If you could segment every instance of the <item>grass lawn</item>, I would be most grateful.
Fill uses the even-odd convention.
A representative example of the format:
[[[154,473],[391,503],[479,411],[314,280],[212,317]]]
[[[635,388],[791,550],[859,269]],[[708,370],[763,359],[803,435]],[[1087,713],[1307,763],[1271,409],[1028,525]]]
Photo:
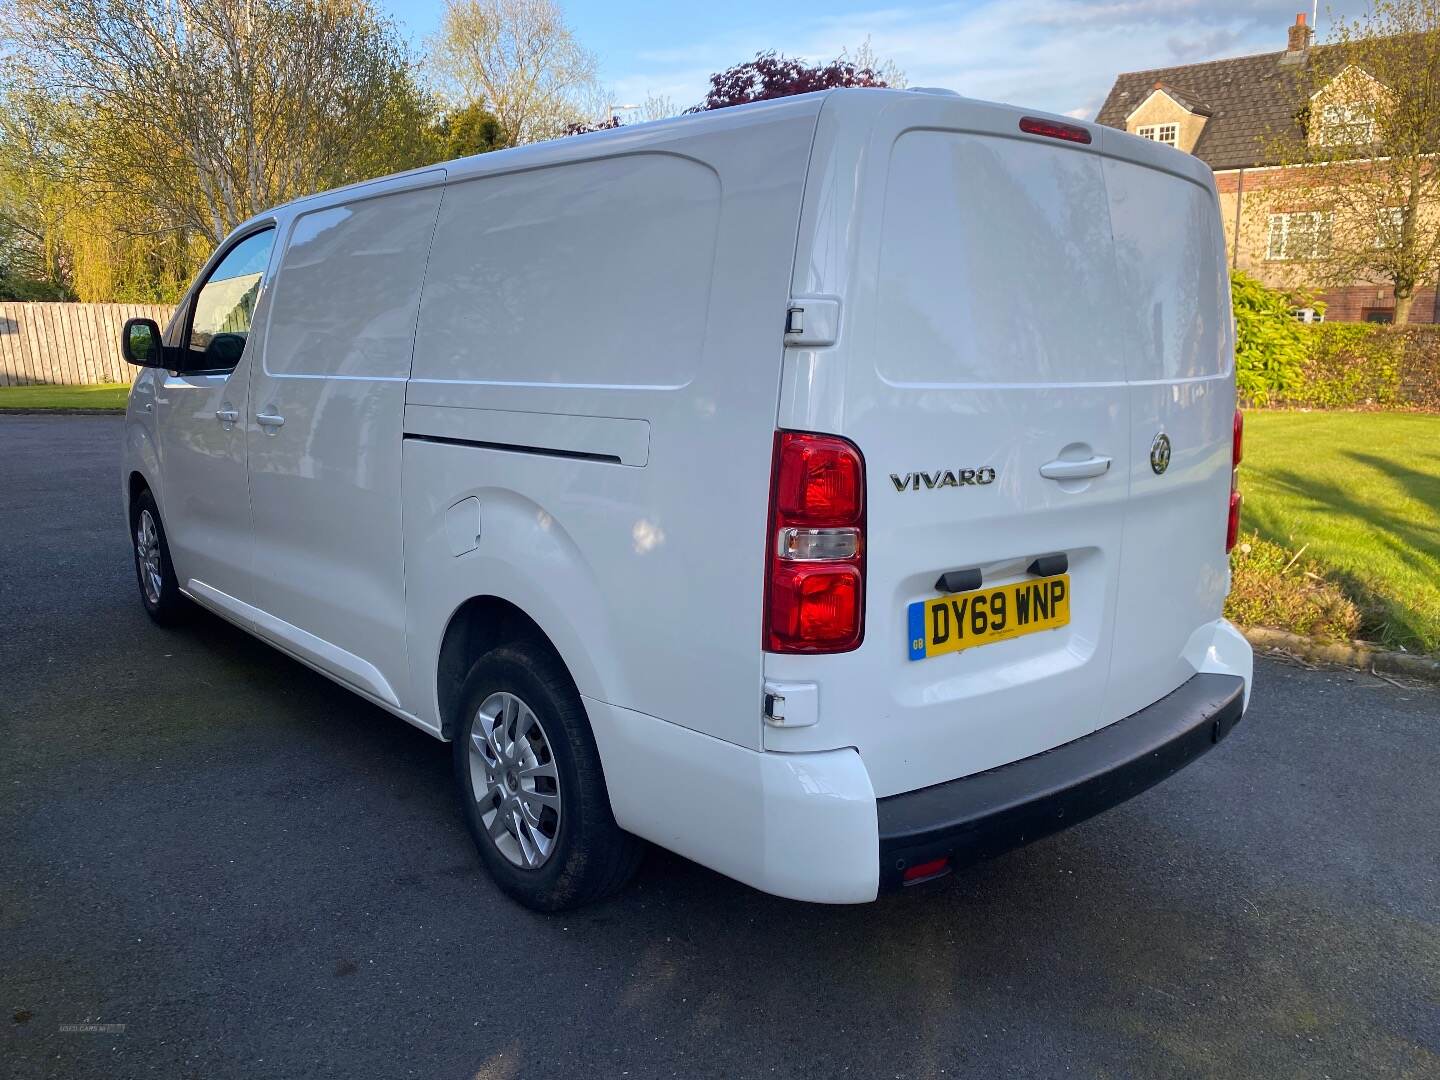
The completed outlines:
[[[1440,653],[1440,415],[1384,413],[1251,411],[1246,414],[1245,454],[1239,481],[1245,498],[1243,528],[1295,551],[1304,547],[1304,559],[1313,560],[1361,610],[1361,637],[1412,651]]]
[[[78,386],[34,385],[11,387],[0,387],[0,411],[11,409],[111,409],[124,412],[129,390],[129,384],[103,384]]]

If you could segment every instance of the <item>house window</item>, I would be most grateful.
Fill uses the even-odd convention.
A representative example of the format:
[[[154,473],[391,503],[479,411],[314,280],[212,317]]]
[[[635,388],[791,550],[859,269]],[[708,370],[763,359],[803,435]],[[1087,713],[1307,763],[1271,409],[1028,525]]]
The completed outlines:
[[[1363,102],[1324,105],[1322,109],[1319,136],[1320,143],[1327,146],[1368,145],[1374,142],[1375,112],[1373,103]]]
[[[1334,213],[1327,211],[1304,211],[1269,215],[1266,258],[1270,260],[1288,260],[1320,258],[1329,254],[1331,225]]]
[[[1394,320],[1394,308],[1364,308],[1361,312],[1361,320],[1366,323],[1385,324],[1392,324]]]
[[[1150,125],[1138,127],[1136,133],[1141,137],[1173,147],[1177,146],[1178,138],[1178,124],[1172,123],[1168,124]]]
[[[1324,319],[1324,313],[1314,308],[1305,307],[1307,308],[1300,308],[1292,309],[1290,315],[1299,322],[1309,324],[1323,323]]]
[[[1377,210],[1377,228],[1374,244],[1375,249],[1391,249],[1399,247],[1401,239],[1404,220],[1404,210],[1400,207],[1388,207]]]

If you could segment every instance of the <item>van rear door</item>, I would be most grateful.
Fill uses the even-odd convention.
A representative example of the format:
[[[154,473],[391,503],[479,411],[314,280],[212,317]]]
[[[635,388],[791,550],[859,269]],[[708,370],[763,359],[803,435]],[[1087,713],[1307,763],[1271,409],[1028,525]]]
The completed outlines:
[[[1229,582],[1225,540],[1230,483],[1235,400],[1233,335],[1223,232],[1209,170],[1194,159],[1114,131],[1102,131],[1105,180],[1119,285],[1126,302],[1114,312],[1122,336],[1129,378],[1128,401],[1131,422],[1129,496],[1120,569],[1113,660],[1104,717],[1115,721],[1153,703],[1191,676],[1203,659],[1190,644],[1191,636],[1220,617]]]
[[[852,745],[860,750],[878,796],[919,788],[1023,758],[1086,734],[1101,725],[1110,666],[1132,448],[1123,323],[1116,314],[1127,301],[1117,276],[1104,162],[1096,147],[1021,133],[1017,110],[953,98],[889,95],[862,140],[837,94],[833,133],[820,126],[795,281],[796,294],[840,294],[844,310],[834,347],[788,351],[780,425],[837,431],[854,441],[866,459],[868,501],[865,640],[855,653],[827,657],[767,656],[767,679],[816,683],[819,722],[810,728],[768,730],[766,745],[777,750]],[[947,620],[923,606],[917,623],[911,609],[941,594],[936,581],[952,571],[951,585],[970,586],[977,571],[982,588],[955,593]],[[1069,609],[1065,622],[1053,617],[1062,598]],[[993,597],[1005,585],[1018,586],[1001,602]]]

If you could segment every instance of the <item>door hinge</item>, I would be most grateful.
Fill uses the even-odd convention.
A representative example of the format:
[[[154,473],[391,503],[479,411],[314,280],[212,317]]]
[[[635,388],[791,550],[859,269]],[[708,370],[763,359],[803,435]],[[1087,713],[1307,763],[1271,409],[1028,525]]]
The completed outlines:
[[[840,302],[838,298],[829,296],[804,296],[791,298],[787,307],[784,336],[786,345],[800,347],[822,347],[835,344],[838,338],[840,315]]]
[[[767,680],[764,685],[763,716],[765,723],[771,726],[788,728],[810,726],[818,723],[818,686],[814,683],[775,682]]]

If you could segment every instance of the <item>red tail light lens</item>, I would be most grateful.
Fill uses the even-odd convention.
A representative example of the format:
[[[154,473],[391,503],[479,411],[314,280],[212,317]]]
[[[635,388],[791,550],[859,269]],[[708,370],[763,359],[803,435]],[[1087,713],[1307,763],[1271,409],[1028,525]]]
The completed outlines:
[[[775,485],[775,510],[787,524],[841,526],[857,524],[863,509],[863,466],[858,451],[845,440],[783,431],[779,436]]]
[[[775,442],[767,558],[765,649],[781,653],[833,653],[855,649],[863,638],[864,576],[864,463],[856,447],[840,437],[798,432],[778,432]]]
[[[1091,132],[1083,126],[1029,116],[1020,119],[1019,127],[1022,132],[1065,140],[1083,144],[1090,144],[1092,140]]]
[[[833,652],[853,648],[859,641],[862,582],[859,569],[848,565],[817,565],[795,564],[777,568],[771,583],[770,649],[779,652]]]
[[[1232,551],[1238,541],[1243,499],[1242,495],[1233,485],[1233,480],[1230,495],[1227,528],[1226,545],[1225,550],[1227,554]]]
[[[1243,499],[1238,487],[1238,467],[1243,455],[1243,413],[1237,408],[1234,415],[1232,434],[1232,469],[1228,511],[1226,543],[1225,550],[1227,554],[1232,551],[1238,540]]]

